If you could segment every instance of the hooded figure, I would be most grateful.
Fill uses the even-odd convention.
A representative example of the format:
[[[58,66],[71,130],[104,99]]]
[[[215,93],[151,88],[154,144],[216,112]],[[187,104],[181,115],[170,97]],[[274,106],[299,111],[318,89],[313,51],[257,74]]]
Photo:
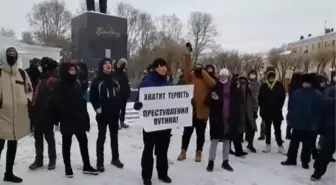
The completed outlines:
[[[104,58],[99,64],[99,72],[98,76],[94,78],[91,84],[89,95],[91,103],[93,107],[96,112],[96,119],[98,126],[98,133],[96,153],[97,155],[97,167],[98,171],[103,172],[105,171],[104,164],[104,145],[106,138],[106,133],[107,125],[109,128],[111,145],[112,155],[112,164],[119,168],[123,168],[123,163],[119,160],[118,137],[119,124],[118,124],[121,106],[123,106],[123,103],[121,87],[117,81],[113,78],[112,73],[112,61],[108,58]]]
[[[122,128],[126,128],[130,127],[126,124],[125,123],[125,118],[127,101],[130,95],[131,90],[130,87],[128,77],[126,73],[127,65],[127,60],[123,58],[121,58],[114,63],[114,76],[118,82],[120,86],[121,97],[121,101],[120,122],[120,127]]]
[[[11,47],[6,50],[5,56],[7,59],[3,59],[0,70],[0,111],[1,109],[0,118],[0,156],[4,146],[6,139],[7,141],[7,147],[6,170],[4,177],[4,181],[6,181],[18,183],[22,182],[22,179],[14,175],[13,171],[13,167],[15,159],[17,148],[17,141],[26,136],[30,133],[30,123],[28,113],[28,103],[31,101],[32,97],[33,88],[28,75],[24,70],[19,68],[17,64],[18,54],[15,48]]]
[[[34,125],[34,129],[35,149],[36,153],[35,160],[29,167],[29,169],[34,170],[43,167],[43,163],[44,137],[48,144],[48,150],[49,160],[48,169],[51,170],[55,169],[56,161],[56,153],[54,131],[54,125],[58,125],[58,123],[54,116],[52,112],[48,111],[50,104],[50,99],[52,95],[52,91],[55,85],[59,81],[59,77],[57,67],[57,62],[50,58],[44,57],[41,61],[41,68],[42,70],[39,79],[38,84],[34,93],[33,100],[31,105],[32,113],[31,117],[31,121]]]
[[[290,143],[287,155],[287,160],[281,163],[283,165],[297,165],[297,155],[300,142],[302,142],[301,160],[303,169],[308,169],[311,158],[312,151],[314,148],[316,136],[321,127],[323,109],[322,100],[323,96],[318,90],[314,88],[314,84],[316,80],[316,74],[304,74],[302,77],[302,88],[295,91],[292,95],[290,103],[288,106],[288,118],[290,126],[292,129],[292,134]]]
[[[141,160],[143,185],[151,185],[152,183],[151,178],[152,180],[153,166],[154,161],[153,157],[154,149],[155,147],[156,163],[156,167],[158,174],[158,178],[162,181],[166,183],[171,183],[172,181],[168,174],[168,158],[167,154],[168,152],[171,134],[171,129],[162,130],[151,132],[147,132],[143,131],[143,135],[144,147]],[[152,67],[153,71],[150,73],[148,77],[143,80],[140,85],[140,88],[166,86],[171,85],[167,79],[167,63],[163,58],[158,58],[152,63]],[[142,102],[135,102],[134,107],[135,110],[140,110],[143,106]]]
[[[278,149],[279,153],[284,154],[286,153],[282,145],[283,143],[281,132],[281,124],[283,119],[282,110],[285,100],[286,96],[286,92],[285,88],[282,83],[277,80],[275,71],[270,69],[266,74],[266,78],[265,82],[261,85],[258,97],[258,101],[260,109],[260,115],[265,122],[266,148],[265,146],[264,152],[267,153],[271,151],[271,127],[273,123],[276,139],[279,148]]]
[[[214,65],[209,64],[205,66],[205,69],[208,73],[213,79],[216,79],[216,75],[215,75],[216,73],[216,69]]]
[[[96,175],[99,173],[91,166],[90,162],[88,148],[88,142],[86,132],[90,130],[90,121],[87,110],[86,106],[87,102],[82,98],[82,87],[77,82],[77,67],[75,63],[65,62],[60,65],[59,74],[60,72],[60,82],[57,84],[52,92],[50,110],[54,115],[56,119],[60,121],[60,129],[62,136],[62,148],[63,160],[65,167],[65,173],[68,178],[73,177],[73,173],[71,165],[70,157],[71,157],[70,153],[72,140],[73,135],[75,135],[79,143],[82,159],[84,164],[83,169],[83,174],[92,174]]]
[[[209,115],[209,109],[206,103],[206,98],[211,89],[216,85],[216,81],[204,68],[201,64],[194,65],[194,69],[192,69],[192,62],[191,57],[192,49],[190,43],[187,43],[186,46],[187,51],[185,54],[185,59],[183,71],[184,79],[188,85],[189,84],[194,85],[193,102],[194,107],[195,107],[193,115],[193,126],[189,127],[184,127],[184,130],[182,138],[182,142],[181,151],[178,157],[178,160],[181,161],[186,159],[186,155],[189,145],[192,134],[196,130],[197,140],[196,144],[195,161],[200,163],[202,159],[202,153],[205,140],[205,133],[207,122]]]

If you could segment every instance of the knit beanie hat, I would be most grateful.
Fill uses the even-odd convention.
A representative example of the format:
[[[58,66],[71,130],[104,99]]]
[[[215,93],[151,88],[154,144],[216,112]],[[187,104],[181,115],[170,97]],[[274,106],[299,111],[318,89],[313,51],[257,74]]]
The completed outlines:
[[[222,68],[219,73],[219,76],[230,76],[229,70],[225,68]]]

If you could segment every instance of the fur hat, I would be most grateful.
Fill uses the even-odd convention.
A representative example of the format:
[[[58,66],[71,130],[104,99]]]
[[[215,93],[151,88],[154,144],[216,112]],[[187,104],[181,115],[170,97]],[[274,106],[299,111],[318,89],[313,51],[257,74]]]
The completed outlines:
[[[303,74],[302,76],[302,80],[303,84],[305,82],[310,84],[314,86],[316,82],[316,75],[312,73],[308,73],[310,74]]]
[[[219,73],[219,76],[230,76],[230,73],[228,69],[224,68],[222,68]]]
[[[159,59],[155,59],[152,64],[152,68],[155,69],[161,66],[167,66],[167,64],[166,60],[162,58],[157,58]]]
[[[115,62],[115,67],[117,68],[121,68],[124,64],[125,69],[127,66],[128,61],[124,58],[121,58]]]

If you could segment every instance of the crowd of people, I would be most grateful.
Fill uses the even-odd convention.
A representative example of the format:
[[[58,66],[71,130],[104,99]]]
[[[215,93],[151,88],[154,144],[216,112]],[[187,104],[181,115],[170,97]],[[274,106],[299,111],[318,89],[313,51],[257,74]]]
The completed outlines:
[[[335,162],[332,157],[335,150],[335,73],[333,73],[330,82],[323,76],[313,73],[294,72],[287,93],[284,84],[277,80],[276,70],[272,67],[265,69],[264,78],[259,80],[260,75],[256,70],[252,70],[246,75],[234,74],[224,67],[217,71],[215,66],[211,65],[204,66],[200,64],[193,65],[191,60],[192,46],[187,42],[183,69],[183,73],[175,85],[173,76],[169,73],[167,62],[161,58],[156,59],[147,69],[147,73],[142,77],[139,88],[190,84],[194,85],[194,94],[191,103],[193,107],[193,117],[192,126],[184,128],[183,135],[181,139],[181,151],[177,158],[178,162],[187,159],[187,152],[191,137],[195,129],[196,135],[196,141],[195,162],[201,162],[207,124],[209,119],[210,134],[210,145],[208,162],[206,170],[211,173],[214,169],[218,144],[222,145],[222,168],[231,172],[235,170],[229,163],[229,154],[241,157],[249,155],[243,148],[242,142],[247,141],[247,150],[253,153],[258,152],[254,145],[255,136],[258,126],[256,121],[259,115],[262,119],[259,140],[265,140],[265,148],[261,151],[268,154],[271,150],[271,131],[273,126],[279,154],[288,156],[280,165],[297,165],[298,144],[302,143],[301,164],[303,169],[308,169],[311,158],[315,159],[314,166],[315,170],[310,179],[314,181],[319,180],[325,173],[330,162]],[[89,86],[87,69],[84,63],[66,62],[59,64],[51,58],[45,57],[32,63],[27,70],[20,69],[17,64],[18,54],[15,48],[6,49],[6,58],[2,61],[0,73],[0,153],[7,141],[6,169],[3,180],[20,184],[23,180],[12,172],[17,148],[17,141],[33,132],[35,141],[36,157],[28,169],[35,170],[40,168],[44,165],[43,156],[43,138],[47,140],[49,161],[47,170],[54,170],[57,159],[54,132],[54,127],[60,127],[62,138],[62,153],[66,176],[70,178],[74,176],[71,164],[70,153],[73,135],[77,137],[83,162],[83,174],[97,175],[105,171],[104,163],[104,145],[106,138],[107,126],[109,129],[112,154],[111,164],[120,169],[125,165],[119,160],[118,129],[130,127],[125,122],[125,107],[131,91],[126,73],[127,65],[127,60],[122,58],[115,61],[104,57],[98,65],[98,73]],[[172,135],[171,129],[150,132],[143,131],[144,146],[141,161],[143,185],[151,185],[154,161],[153,152],[156,157],[156,168],[158,172],[158,178],[165,183],[171,183],[172,179],[168,175],[169,164],[167,155]],[[98,127],[98,134],[96,144],[96,168],[91,166],[88,148],[88,140],[86,132],[90,131],[90,119],[87,107],[90,102],[96,113],[96,120]],[[286,139],[291,140],[287,152],[283,145],[281,125],[284,119],[287,119]],[[288,93],[288,115],[283,115],[283,107]],[[134,104],[134,110],[142,110],[143,104],[138,99]]]

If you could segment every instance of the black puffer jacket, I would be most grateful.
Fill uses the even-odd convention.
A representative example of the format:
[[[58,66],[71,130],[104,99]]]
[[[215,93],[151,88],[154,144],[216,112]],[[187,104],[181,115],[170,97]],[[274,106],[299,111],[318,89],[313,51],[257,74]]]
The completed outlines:
[[[88,131],[90,128],[90,121],[86,106],[86,101],[82,97],[82,89],[80,85],[76,81],[78,76],[74,75],[70,75],[68,71],[72,67],[76,68],[75,64],[67,62],[61,64],[60,69],[60,83],[56,84],[51,97],[51,103],[50,110],[55,117],[60,121],[61,133],[64,134],[71,134],[75,133]]]
[[[114,63],[114,68],[115,70],[113,75],[118,82],[120,86],[121,95],[121,99],[124,101],[127,101],[128,97],[129,98],[131,90],[130,89],[129,80],[127,75],[124,69],[126,69],[127,65],[127,61],[124,59],[120,59]]]

